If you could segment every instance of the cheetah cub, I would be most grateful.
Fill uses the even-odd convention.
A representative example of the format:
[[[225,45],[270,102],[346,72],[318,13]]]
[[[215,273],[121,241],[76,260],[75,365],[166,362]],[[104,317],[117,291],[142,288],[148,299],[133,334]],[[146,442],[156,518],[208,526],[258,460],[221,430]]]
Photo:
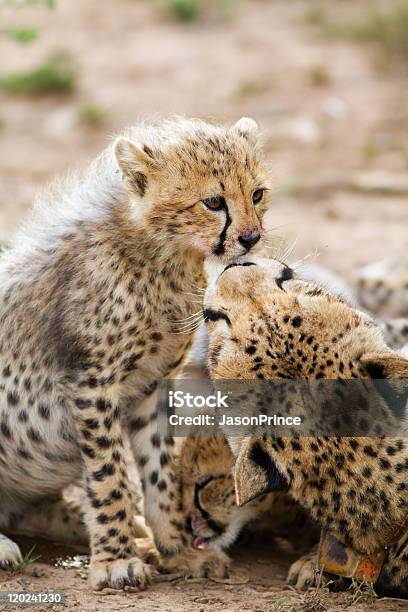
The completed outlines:
[[[147,401],[160,380],[179,369],[192,341],[194,313],[199,310],[206,279],[203,265],[209,257],[229,264],[252,249],[262,238],[262,219],[267,207],[268,178],[257,151],[258,129],[254,121],[243,118],[230,129],[195,120],[176,119],[134,128],[103,152],[84,177],[77,177],[44,196],[36,206],[32,219],[0,261],[0,528],[24,531],[35,522],[35,508],[54,498],[65,487],[82,476],[87,486],[86,522],[91,546],[90,582],[93,588],[145,587],[150,571],[137,556],[129,480],[124,459],[124,440],[128,437],[145,486],[146,515],[160,553],[175,564],[192,563],[194,573],[225,572],[225,558],[206,551],[193,552],[184,529],[176,480],[171,470],[173,440],[158,436],[154,403]],[[18,561],[19,551],[12,541],[0,535],[0,564],[6,567]]]
[[[298,384],[283,385],[273,399],[267,398],[271,410],[278,409],[284,415],[296,415],[302,417],[303,429],[283,437],[271,428],[253,436],[228,438],[237,460],[234,465],[235,488],[238,506],[243,508],[261,495],[285,491],[309,512],[313,520],[342,545],[333,548],[337,563],[342,564],[348,558],[343,549],[350,547],[360,559],[373,558],[381,561],[375,587],[379,594],[397,597],[408,597],[408,488],[407,484],[408,464],[408,358],[386,346],[380,329],[368,315],[350,307],[342,300],[314,285],[298,279],[290,268],[278,262],[251,257],[251,264],[235,266],[224,271],[206,294],[207,323],[209,334],[209,368],[212,379],[281,380],[316,380],[306,393]],[[313,585],[318,578],[316,553],[295,562],[290,571],[288,582],[302,588]],[[331,379],[329,395],[322,401],[325,392],[321,379]],[[249,390],[244,405],[245,414],[251,414],[251,394]],[[353,422],[357,435],[349,433]]]

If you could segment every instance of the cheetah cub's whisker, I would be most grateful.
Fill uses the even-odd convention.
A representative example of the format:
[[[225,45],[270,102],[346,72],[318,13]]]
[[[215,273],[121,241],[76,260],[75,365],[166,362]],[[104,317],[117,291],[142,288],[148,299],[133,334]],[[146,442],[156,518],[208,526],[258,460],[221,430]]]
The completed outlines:
[[[94,588],[146,587],[150,571],[137,556],[130,486],[124,456],[124,435],[128,433],[145,490],[146,516],[154,534],[156,544],[169,567],[184,567],[194,575],[223,575],[227,567],[226,557],[213,551],[192,551],[182,516],[177,477],[171,472],[173,440],[158,436],[154,390],[161,379],[175,373],[182,364],[201,316],[193,317],[197,308],[188,292],[201,302],[206,283],[205,259],[229,264],[255,247],[263,236],[262,219],[267,207],[268,179],[257,149],[258,129],[253,120],[244,118],[229,129],[196,120],[176,119],[134,127],[101,154],[83,177],[77,176],[54,188],[38,202],[31,219],[16,240],[14,248],[4,253],[0,261],[0,496],[0,528],[15,528],[23,532],[28,516],[34,524],[33,503],[43,506],[66,486],[84,475],[87,489],[86,521],[91,545],[90,581]],[[9,540],[0,550],[0,567],[18,557]],[[175,335],[175,320],[182,325]]]

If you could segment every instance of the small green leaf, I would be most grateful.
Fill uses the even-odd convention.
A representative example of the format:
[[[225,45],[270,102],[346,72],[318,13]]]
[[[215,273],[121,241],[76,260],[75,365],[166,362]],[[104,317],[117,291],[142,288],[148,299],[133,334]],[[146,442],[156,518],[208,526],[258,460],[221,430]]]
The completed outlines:
[[[38,31],[36,29],[14,28],[9,28],[2,31],[3,34],[23,44],[29,43],[37,39],[38,35]]]
[[[98,127],[105,121],[107,114],[105,110],[96,104],[92,103],[86,103],[81,106],[78,112],[78,117],[81,122],[86,124],[91,127]]]
[[[168,5],[168,9],[178,20],[188,22],[193,21],[199,17],[200,9],[200,5],[199,0],[169,0]]]
[[[19,72],[13,73],[0,77],[0,88],[9,93],[19,95],[27,95],[36,96],[52,94],[69,94],[74,90],[76,77],[74,71],[70,65],[59,59],[53,58],[46,62],[26,72]]]
[[[33,556],[34,551],[36,546],[34,544],[31,549],[26,553],[18,565],[16,566],[14,571],[18,572],[25,568],[26,567],[32,564],[39,559],[40,559],[40,556]]]

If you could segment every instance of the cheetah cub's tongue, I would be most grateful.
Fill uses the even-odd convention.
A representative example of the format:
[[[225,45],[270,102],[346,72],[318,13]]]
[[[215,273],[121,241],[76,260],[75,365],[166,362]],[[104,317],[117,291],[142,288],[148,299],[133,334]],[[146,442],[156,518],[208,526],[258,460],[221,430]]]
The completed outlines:
[[[192,544],[193,549],[197,549],[204,544],[204,538],[200,537],[202,536],[197,536],[195,537],[194,538]]]

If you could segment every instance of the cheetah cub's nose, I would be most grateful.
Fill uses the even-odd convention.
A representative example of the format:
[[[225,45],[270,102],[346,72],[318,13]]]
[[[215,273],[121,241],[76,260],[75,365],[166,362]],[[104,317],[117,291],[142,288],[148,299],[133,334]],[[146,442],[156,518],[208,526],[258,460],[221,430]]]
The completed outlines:
[[[256,230],[254,231],[243,232],[238,238],[239,243],[248,251],[260,240],[261,236],[259,231]]]

